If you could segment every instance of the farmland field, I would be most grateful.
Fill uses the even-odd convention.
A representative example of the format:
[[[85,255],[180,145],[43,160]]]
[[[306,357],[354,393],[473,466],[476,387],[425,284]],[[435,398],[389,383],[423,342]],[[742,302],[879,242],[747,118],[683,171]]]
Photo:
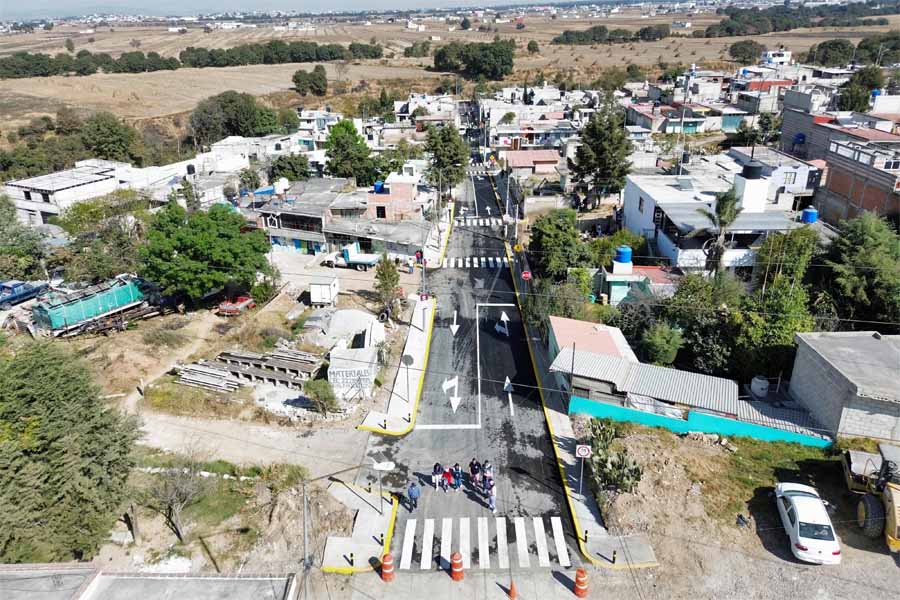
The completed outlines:
[[[561,70],[577,81],[591,82],[602,69],[634,63],[650,68],[661,62],[689,64],[693,63],[733,67],[727,63],[727,47],[742,38],[669,38],[654,42],[613,45],[579,46],[552,46],[551,39],[565,29],[583,29],[597,24],[634,29],[679,19],[671,15],[642,19],[638,13],[626,11],[606,19],[571,19],[525,18],[526,28],[518,31],[512,23],[498,24],[498,32],[450,31],[446,23],[427,23],[425,33],[407,29],[403,23],[319,23],[314,31],[275,31],[271,27],[207,33],[195,28],[185,34],[169,33],[162,27],[123,27],[80,35],[76,27],[59,26],[52,31],[0,37],[0,56],[23,50],[53,54],[64,51],[65,40],[72,37],[76,48],[118,55],[139,45],[139,49],[174,57],[187,46],[228,47],[251,42],[308,40],[323,43],[368,42],[373,39],[386,47],[384,60],[355,61],[341,73],[335,64],[326,65],[331,82],[340,77],[352,85],[365,80],[373,90],[385,81],[409,85],[439,78],[440,74],[424,70],[431,62],[431,58],[403,58],[402,50],[414,42],[434,38],[432,48],[450,41],[490,41],[495,35],[516,40],[519,47],[512,81],[520,82],[541,72],[549,77]],[[60,104],[87,111],[108,110],[134,121],[188,112],[202,98],[231,89],[260,96],[289,90],[294,70],[312,65],[285,64],[203,69],[185,69],[137,74],[98,74],[86,77],[64,76],[0,81],[0,120],[4,134],[40,114],[52,114]],[[751,38],[771,47],[782,45],[797,54],[824,40],[843,37],[856,41],[869,34],[900,26],[900,16],[891,16],[891,26],[852,29],[803,29]],[[714,14],[690,17],[695,29],[704,27],[718,20]],[[540,53],[529,56],[524,47],[532,39],[540,45]]]

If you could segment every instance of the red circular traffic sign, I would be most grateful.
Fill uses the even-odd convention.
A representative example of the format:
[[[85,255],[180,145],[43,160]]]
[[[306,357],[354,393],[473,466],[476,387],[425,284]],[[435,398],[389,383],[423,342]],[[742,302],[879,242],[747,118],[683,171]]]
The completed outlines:
[[[521,276],[522,280],[529,281],[532,277],[532,275],[530,271],[522,271]]]

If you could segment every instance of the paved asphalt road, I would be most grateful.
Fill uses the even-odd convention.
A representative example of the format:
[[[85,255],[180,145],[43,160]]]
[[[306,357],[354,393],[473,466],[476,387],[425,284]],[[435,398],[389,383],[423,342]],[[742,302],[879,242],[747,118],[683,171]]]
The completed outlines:
[[[550,556],[556,560],[555,538],[550,537],[552,517],[560,517],[565,528],[569,556],[576,566],[579,562],[557,467],[552,450],[508,267],[442,268],[428,271],[427,288],[437,296],[438,305],[416,430],[401,438],[371,435],[366,455],[377,461],[394,460],[398,468],[384,477],[384,487],[401,492],[415,479],[424,487],[418,510],[413,515],[401,508],[392,545],[398,563],[403,555],[405,534],[416,535],[413,562],[419,564],[423,536],[431,539],[426,529],[429,519],[435,527],[434,548],[437,555],[445,519],[452,519],[453,550],[463,533],[457,528],[460,519],[471,527],[471,544],[477,554],[477,519],[491,516],[490,538],[492,551],[496,551],[495,519],[482,495],[467,484],[462,491],[448,493],[430,488],[430,475],[435,461],[449,467],[458,462],[465,472],[472,457],[493,462],[497,491],[497,516],[510,520],[508,539],[511,569],[516,567],[516,534],[522,531],[511,527],[514,517],[527,517],[525,536],[533,554],[542,544],[540,526],[533,517],[543,521]],[[447,257],[505,257],[502,226],[496,230],[483,226],[454,226]],[[457,204],[457,215],[465,213],[479,216],[499,214],[489,179],[475,177],[466,180],[466,190]],[[374,472],[361,473],[360,483],[377,483]],[[504,312],[508,317],[508,333],[496,330]],[[459,329],[455,336],[450,332],[455,310]],[[452,410],[450,396],[459,395],[458,410]],[[511,394],[503,389],[507,376],[513,385]],[[411,517],[418,522],[406,526]],[[420,374],[411,372],[411,381]]]

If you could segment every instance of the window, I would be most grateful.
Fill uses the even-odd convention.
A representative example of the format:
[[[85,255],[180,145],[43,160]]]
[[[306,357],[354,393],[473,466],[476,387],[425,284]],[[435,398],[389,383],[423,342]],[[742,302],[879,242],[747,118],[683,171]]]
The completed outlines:
[[[381,219],[386,219],[386,207],[382,206],[377,206],[376,209],[376,218]]]
[[[640,213],[644,213],[644,200],[642,196],[640,196],[639,199],[638,209]]]
[[[800,522],[798,536],[807,539],[831,541],[835,540],[832,529],[828,524],[817,524]]]
[[[796,181],[796,172],[786,172],[784,175],[784,184],[787,185],[793,185]]]
[[[590,389],[574,386],[573,387],[572,395],[588,399],[590,398]]]
[[[41,197],[43,201],[48,203],[50,202],[50,198],[48,193],[41,193]]]
[[[32,199],[30,191],[26,191],[25,190],[24,195],[25,200],[29,200],[30,201]]]

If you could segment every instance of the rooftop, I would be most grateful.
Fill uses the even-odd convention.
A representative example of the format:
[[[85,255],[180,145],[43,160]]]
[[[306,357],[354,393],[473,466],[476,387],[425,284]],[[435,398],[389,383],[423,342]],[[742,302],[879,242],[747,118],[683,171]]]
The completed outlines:
[[[573,357],[572,348],[563,348],[550,367],[551,371],[572,374],[579,377],[612,383],[618,392],[635,394],[671,403],[708,410],[727,415],[737,415],[739,411],[738,385],[732,380],[631,361],[617,357],[576,350]]]
[[[405,245],[415,245],[420,246],[424,244],[428,233],[428,225],[424,223],[411,221],[389,222],[379,222],[375,225],[371,221],[344,219],[337,219],[323,226],[325,231],[331,233],[359,236]]]
[[[801,226],[801,224],[789,216],[788,212],[772,210],[758,213],[742,212],[729,227],[729,231],[735,233],[761,231],[787,231]],[[695,200],[691,202],[661,204],[660,207],[681,232],[688,232],[699,229],[705,229],[711,227],[709,220],[703,215],[698,212],[698,208],[703,208],[703,202]]]
[[[825,127],[839,131],[851,136],[870,141],[895,142],[900,143],[900,136],[884,131],[867,127],[845,127],[830,123],[819,123],[818,126]]]
[[[523,151],[511,151],[506,153],[506,159],[508,166],[512,168],[531,167],[538,163],[555,163],[559,161],[560,155],[556,150],[525,150]]]
[[[5,184],[12,187],[39,191],[47,193],[52,193],[109,180],[116,180],[115,166],[81,166],[66,170],[19,180],[10,181]]]
[[[729,155],[736,159],[739,164],[745,164],[751,160],[751,153],[753,157],[752,159],[770,167],[788,166],[793,167],[809,166],[811,163],[802,160],[773,148],[764,146],[758,146],[754,148],[736,146],[729,149]]]
[[[800,333],[796,334],[796,341],[804,343],[821,356],[848,380],[856,386],[858,394],[865,397],[900,403],[900,380],[897,375],[900,370],[900,335],[883,335],[870,331],[859,332],[830,332]]]
[[[619,328],[573,319],[554,316],[550,316],[549,321],[555,339],[560,348],[566,348],[580,350],[623,358],[635,362],[639,362]]]

